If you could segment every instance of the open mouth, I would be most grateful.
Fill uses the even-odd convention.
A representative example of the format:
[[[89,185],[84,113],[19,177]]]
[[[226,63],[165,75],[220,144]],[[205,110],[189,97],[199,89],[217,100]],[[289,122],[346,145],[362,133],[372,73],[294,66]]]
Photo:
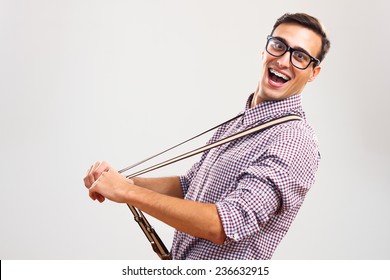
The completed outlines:
[[[276,69],[269,68],[269,74],[270,80],[277,84],[283,84],[289,81],[291,78],[275,70]]]

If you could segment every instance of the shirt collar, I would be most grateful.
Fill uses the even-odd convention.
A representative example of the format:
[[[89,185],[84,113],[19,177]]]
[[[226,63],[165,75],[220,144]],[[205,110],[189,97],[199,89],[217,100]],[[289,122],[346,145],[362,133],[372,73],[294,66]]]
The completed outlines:
[[[245,109],[242,120],[242,124],[246,127],[255,123],[264,123],[273,119],[282,117],[288,115],[298,115],[305,119],[305,115],[302,109],[301,94],[294,95],[282,100],[272,101],[265,101],[251,109],[251,104],[254,94],[251,94],[248,99],[246,103]]]

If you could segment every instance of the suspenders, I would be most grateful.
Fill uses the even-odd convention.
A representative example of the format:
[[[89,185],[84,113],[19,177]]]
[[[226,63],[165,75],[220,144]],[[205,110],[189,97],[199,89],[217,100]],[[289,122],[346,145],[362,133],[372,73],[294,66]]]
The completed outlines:
[[[294,115],[287,116],[272,120],[266,123],[261,124],[217,141],[188,152],[142,170],[126,176],[128,178],[132,178],[160,168],[209,150],[235,140],[264,130],[281,123],[296,120],[302,120],[301,117]],[[144,233],[151,245],[155,253],[163,260],[170,260],[171,258],[168,250],[154,229],[149,223],[143,213],[132,205],[127,204],[130,210],[133,214],[136,221]],[[120,170],[119,173],[122,173],[149,160],[200,136],[233,120],[243,116],[239,115],[221,124],[206,131],[187,140],[142,161]]]

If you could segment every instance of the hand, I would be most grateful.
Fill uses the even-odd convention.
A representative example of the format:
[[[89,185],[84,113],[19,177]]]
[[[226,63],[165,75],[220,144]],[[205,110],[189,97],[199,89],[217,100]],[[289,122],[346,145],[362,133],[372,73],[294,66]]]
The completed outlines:
[[[96,162],[89,168],[85,177],[84,178],[84,185],[89,189],[91,188],[93,184],[100,176],[103,171],[107,171],[110,167],[107,163],[103,161],[104,162]],[[94,199],[98,199],[99,202],[103,202],[105,199],[104,197],[98,194],[96,194],[96,198]]]
[[[126,202],[126,198],[127,192],[132,184],[133,186],[133,181],[121,175],[115,170],[108,165],[108,163],[104,162],[97,162],[88,170],[87,174],[84,179],[84,184],[89,190],[89,195],[93,200],[97,200],[102,203],[106,198],[113,201],[118,202]]]

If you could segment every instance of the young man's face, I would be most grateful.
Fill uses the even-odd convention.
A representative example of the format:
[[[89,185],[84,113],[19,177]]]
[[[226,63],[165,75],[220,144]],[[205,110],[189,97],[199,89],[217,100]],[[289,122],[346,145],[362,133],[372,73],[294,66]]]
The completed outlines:
[[[320,71],[320,66],[313,67],[313,61],[306,69],[302,70],[295,67],[291,64],[290,57],[291,53],[288,51],[283,55],[279,57],[272,56],[265,49],[262,54],[263,62],[263,74],[255,94],[254,101],[256,105],[266,100],[280,100],[301,93],[307,82],[313,81]],[[303,49],[310,55],[315,58],[319,55],[321,48],[321,37],[311,30],[296,24],[284,23],[277,27],[271,36],[282,39],[287,45],[295,49]]]

